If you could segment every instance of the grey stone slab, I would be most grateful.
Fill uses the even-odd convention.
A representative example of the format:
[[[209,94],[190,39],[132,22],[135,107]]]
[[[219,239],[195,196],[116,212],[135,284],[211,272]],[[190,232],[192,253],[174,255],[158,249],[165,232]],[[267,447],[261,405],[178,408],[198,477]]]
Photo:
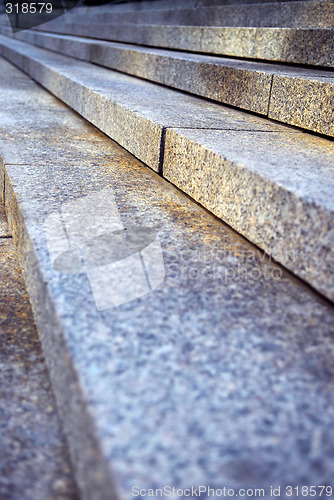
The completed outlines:
[[[332,481],[334,443],[333,420],[333,308],[219,221],[114,144],[114,156],[103,165],[82,165],[81,160],[87,142],[83,133],[77,162],[66,162],[66,153],[71,144],[62,145],[63,165],[6,165],[6,201],[9,218],[21,257],[30,295],[62,411],[66,416],[69,437],[84,499],[111,500],[116,487],[119,499],[131,498],[137,487],[147,489],[168,486],[185,489],[204,484],[235,488],[262,487],[268,499],[270,485],[286,484],[303,485],[306,477],[313,485]],[[75,202],[71,207],[85,207],[97,197],[106,208],[116,203],[124,227],[137,226],[155,228],[162,248],[165,272],[165,280],[150,292],[129,302],[98,312],[86,273],[65,274],[52,268],[45,230],[50,214],[64,208],[64,202]],[[91,208],[91,237],[106,226],[95,203]],[[134,274],[128,293],[139,292]],[[96,131],[110,154],[110,141]],[[69,235],[74,235],[76,214],[74,209]],[[101,291],[107,295],[107,282],[101,278]],[[81,120],[83,130],[91,128]],[[149,258],[147,272],[152,277]]]
[[[236,136],[237,140],[233,143],[236,149],[240,148],[239,141],[249,141],[250,136],[252,144],[249,147],[247,161],[244,165],[246,173],[250,167],[251,169],[254,159],[261,160],[258,168],[269,168],[266,180],[267,185],[265,189],[278,189],[277,204],[279,201],[279,196],[283,196],[282,200],[284,200],[286,195],[281,193],[274,174],[271,169],[272,161],[279,166],[280,170],[286,164],[285,170],[289,168],[289,163],[284,163],[286,159],[297,158],[297,167],[305,162],[302,154],[301,144],[305,141],[307,147],[310,143],[312,146],[305,149],[305,161],[309,167],[309,171],[314,171],[314,165],[318,165],[314,174],[317,180],[316,186],[328,183],[328,177],[321,178],[319,171],[320,166],[324,163],[330,166],[333,157],[326,155],[326,151],[321,148],[326,147],[330,154],[332,151],[331,144],[316,138],[305,136],[299,143],[297,139],[294,141],[289,139],[290,135],[297,135],[292,131],[281,126],[278,136],[265,136],[257,134],[252,137],[246,133]],[[322,261],[322,257],[317,254],[318,249],[314,253],[311,242],[305,250],[305,254],[293,253],[293,257],[291,257],[292,252],[295,252],[294,245],[298,252],[301,245],[293,237],[289,243],[291,247],[286,255],[280,256],[280,253],[284,253],[283,248],[289,236],[288,231],[276,241],[272,233],[270,239],[267,230],[274,231],[267,223],[262,227],[264,219],[259,218],[255,222],[252,232],[247,232],[247,237],[258,244],[265,245],[264,247],[269,253],[273,252],[276,259],[291,269],[326,294],[331,294],[332,285],[330,273],[326,275],[326,265],[321,271]],[[204,168],[202,173],[204,180],[202,184],[192,179],[189,180],[191,169],[187,167],[187,161],[189,160],[189,167],[191,166],[193,159],[190,160],[186,154],[181,158],[179,164],[180,170],[171,175],[169,163],[170,147],[167,141],[166,150],[166,159],[164,169],[165,175],[185,191],[203,204],[217,215],[223,217],[222,211],[224,206],[223,202],[219,197],[218,202],[212,192],[220,188],[220,181],[212,177],[212,170],[215,171],[220,164],[221,158],[217,158],[217,166],[214,161],[209,169],[210,165]],[[314,184],[315,178],[309,175],[306,179],[305,188],[302,194],[301,199],[302,206],[300,218],[293,221],[298,227],[298,231],[304,231],[304,218],[309,219],[309,222],[312,226],[315,215],[309,216],[309,209],[307,202],[309,191]],[[0,149],[6,153],[7,162],[10,162],[11,155],[14,155],[12,147],[8,140],[8,130]],[[222,146],[227,149],[219,152],[224,156],[224,154],[230,154],[231,148],[229,141],[234,135],[229,133],[226,140],[222,140]],[[34,134],[35,139],[32,138],[31,149],[38,149],[35,145],[41,135],[43,136],[43,132],[46,123],[40,120],[38,121],[44,125],[38,134]],[[240,122],[238,127],[235,121],[227,127],[229,131],[237,129],[241,131],[245,130],[244,122]],[[262,157],[257,156],[257,139],[261,143],[267,145]],[[281,148],[274,158],[272,154],[272,148],[271,143],[272,137]],[[24,163],[29,156],[23,154],[21,155],[11,156],[17,160],[10,163]],[[25,137],[16,130],[13,122],[11,122],[11,134],[16,134],[17,139],[14,142],[20,141],[20,136]],[[329,237],[328,247],[331,247],[331,232],[327,234],[323,226],[324,239],[326,248],[326,242]],[[272,224],[276,224],[279,219],[283,219],[280,223],[284,230],[284,218],[277,215],[272,218]],[[44,159],[48,153],[48,148],[39,148],[39,153]],[[242,214],[249,201],[245,200],[245,204],[240,204],[238,209]],[[60,127],[60,136],[55,135],[55,148],[61,139],[62,129]],[[254,185],[249,182],[248,189],[259,189],[257,185],[257,181],[255,178]],[[32,109],[28,110],[28,122],[23,122],[26,127],[29,122],[32,113]],[[187,171],[188,179],[185,183],[184,181],[183,169]],[[287,156],[284,147],[285,143],[289,145],[289,155]],[[48,119],[52,124],[53,114],[48,113]],[[271,128],[265,129],[258,129],[266,132],[276,130]],[[95,161],[101,162],[104,159],[99,156]],[[216,145],[220,143],[219,131],[213,133],[218,135],[219,139]],[[248,219],[244,217],[243,224],[247,225]],[[231,224],[235,224],[232,218],[227,220]],[[87,155],[87,161],[94,161],[94,157],[90,159]],[[48,104],[40,109],[43,113]],[[319,256],[318,265],[313,263]],[[154,112],[157,116],[159,109],[155,108]],[[322,202],[319,197],[318,201],[322,208]],[[29,101],[26,97],[22,95],[22,99]],[[238,230],[243,231],[242,227],[237,226]],[[244,184],[240,178],[240,187]],[[326,190],[330,189],[331,184],[329,183]],[[292,192],[296,186],[291,185]],[[326,285],[322,284],[323,279],[325,279]],[[207,132],[203,130],[203,138]],[[315,154],[312,152],[313,142]],[[306,151],[311,153],[308,158]],[[37,160],[39,155],[32,157]],[[238,184],[240,177],[236,177]],[[260,242],[267,239],[266,243]],[[307,270],[303,269],[306,264]],[[78,72],[76,72],[76,79],[78,76]],[[306,205],[303,204],[306,198]],[[198,114],[197,119],[201,119]],[[224,137],[223,130],[221,136]],[[330,214],[325,216],[330,218]],[[314,231],[317,226],[313,226]],[[290,264],[289,259],[293,260]],[[251,130],[257,130],[252,127]],[[43,138],[40,143],[43,144]],[[257,236],[259,232],[261,237]],[[332,264],[330,260],[329,267]],[[62,114],[60,119],[63,120]],[[296,172],[292,171],[291,175]],[[8,128],[8,120],[6,126]],[[76,149],[73,154],[75,156]],[[59,157],[56,161],[59,162]],[[315,233],[310,232],[310,235]],[[248,159],[250,164],[248,165]]]
[[[178,8],[174,5],[168,8],[157,8],[158,4],[154,2],[149,5],[147,9],[135,10],[128,7],[126,11],[122,12],[109,8],[100,13],[100,9],[92,9],[88,12],[81,13],[81,9],[74,11],[72,16],[78,22],[105,22],[113,24],[155,24],[199,26],[265,27],[314,28],[332,28],[334,24],[334,2],[324,1],[290,2],[265,3],[254,5],[222,5],[187,8]]]
[[[330,136],[334,135],[333,101],[334,97],[334,73],[327,70],[307,69],[264,63],[240,61],[231,59],[179,53],[158,49],[139,48],[135,46],[97,41],[70,36],[48,34],[29,31],[18,34],[15,37],[61,53],[140,77],[234,106],[267,115],[270,97],[269,116],[274,119]]]
[[[95,129],[96,141],[92,143],[93,127],[58,102],[68,133],[65,143],[58,142],[60,162],[5,166],[5,202],[58,401],[83,499],[96,500],[115,498],[130,499],[135,485],[146,489],[167,486],[187,489],[200,484],[238,488],[261,487],[269,498],[270,484],[304,484],[305,477],[314,484],[331,483],[334,449],[333,414],[334,374],[332,369],[334,308],[239,236]],[[163,255],[165,275],[159,286],[153,284],[156,270],[147,253],[142,252],[153,291],[119,305],[99,311],[92,292],[92,277],[83,272],[68,273],[54,268],[50,256],[56,250],[45,237],[51,215],[61,209],[70,240],[81,241],[82,231],[101,246],[100,237],[115,204],[111,219],[127,228],[136,227],[149,228],[157,232]],[[19,92],[8,96],[17,100],[17,124],[23,115]],[[110,286],[99,273],[102,296],[109,297]],[[36,135],[27,122],[26,145]],[[127,292],[139,292],[134,275]],[[94,149],[99,162],[84,161],[86,150],[90,159]],[[12,86],[19,85],[19,80],[12,78]],[[9,64],[2,65],[2,74]]]
[[[112,138],[155,170],[159,170],[159,164],[163,130],[168,127],[184,127],[279,131],[285,132],[285,128],[278,124],[267,122],[263,119],[236,110],[232,110],[171,89],[89,64],[77,60],[73,66],[73,59],[15,40],[0,36],[1,53],[25,71],[33,78]],[[6,162],[15,163],[36,162],[38,157],[46,156],[49,145],[49,138],[43,137],[44,149],[35,148],[33,136],[27,149],[18,147],[25,140],[23,135],[12,142],[6,140],[2,150]],[[44,133],[45,125],[39,126],[40,121],[36,121],[34,111],[36,107],[33,101],[26,100],[22,95],[22,113],[26,111],[26,118],[34,128]],[[52,132],[56,134],[55,145],[63,133],[66,138],[66,126],[60,123],[63,119],[61,110],[58,123],[54,124],[52,112],[47,114]],[[12,115],[2,110],[7,129],[10,122],[12,133],[19,129]]]
[[[1,393],[0,410],[1,417],[0,426],[1,435],[0,450],[0,498],[8,500],[79,500],[74,481],[64,434],[60,423],[53,393],[33,318],[31,308],[12,239],[0,237],[0,389]],[[3,216],[1,208],[1,221]]]
[[[74,161],[77,157],[82,133],[87,134],[87,145],[85,149],[85,155],[81,160],[86,163],[94,163],[98,164],[105,161],[106,155],[105,151],[98,153],[99,149],[100,139],[95,133],[94,129],[84,132],[80,126],[76,131],[72,128],[69,134],[68,119],[69,114],[66,106],[60,106],[56,98],[44,90],[26,75],[21,72],[6,60],[1,59],[0,63],[1,73],[0,116],[0,150],[4,163],[24,164],[32,162],[57,165],[62,162],[61,146],[71,140],[72,148],[72,155],[67,150],[67,161]],[[76,147],[74,136],[78,142]]]
[[[328,81],[324,80],[320,81],[312,78],[293,78],[282,75],[274,75],[270,101],[269,113],[269,117],[287,123],[305,128],[313,131],[331,136],[334,136],[334,80]]]
[[[181,54],[173,52],[113,44],[95,42],[69,37],[46,36],[40,33],[24,32],[16,37],[50,49],[129,74],[143,78],[227,104],[266,115],[268,111],[270,90],[272,78],[270,69],[263,64],[252,63],[226,59],[200,56],[192,54]]]
[[[196,130],[167,130],[163,175],[178,187],[260,247],[289,269],[312,285],[322,293],[333,300],[334,296],[333,251],[334,245],[333,206],[334,172],[334,145],[331,141],[304,134],[283,136],[283,135],[247,132]]]
[[[208,26],[192,26],[144,25],[77,22],[68,17],[66,22],[52,22],[39,26],[39,30],[94,38],[115,41],[195,52],[199,52],[236,57],[328,67],[333,67],[334,41],[334,29],[328,28],[315,29],[293,28],[222,27]]]
[[[10,237],[11,235],[8,225],[7,219],[4,208],[1,204],[0,207],[0,238],[6,237]],[[3,186],[3,179],[1,185]]]
[[[97,7],[80,4],[74,13],[75,15],[80,12],[86,14],[90,14],[102,11],[103,12],[125,12],[138,11],[152,9],[156,10],[161,9],[167,10],[176,9],[193,8],[228,5],[239,5],[262,4],[284,2],[296,2],[296,0],[157,0],[159,1],[153,0],[136,0],[131,2],[117,3],[118,4],[111,3],[105,4]],[[304,1],[310,2],[312,0],[299,0]],[[73,11],[70,12],[72,15]]]

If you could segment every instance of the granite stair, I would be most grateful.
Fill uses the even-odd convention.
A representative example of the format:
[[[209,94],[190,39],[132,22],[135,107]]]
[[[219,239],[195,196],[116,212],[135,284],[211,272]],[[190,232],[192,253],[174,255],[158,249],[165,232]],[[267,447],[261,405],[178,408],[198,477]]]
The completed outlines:
[[[222,1],[205,5],[194,4],[186,6],[185,2],[172,2],[164,3],[160,1],[153,3],[146,2],[128,3],[110,6],[103,6],[98,9],[87,7],[80,8],[79,12],[72,11],[71,16],[76,22],[107,23],[112,25],[125,24],[154,25],[210,26],[251,27],[324,28],[333,28],[334,5],[332,0],[278,2],[256,1],[251,5],[244,1],[230,3]]]
[[[73,67],[73,58],[11,38],[0,36],[0,52],[84,117],[153,169],[158,172],[268,253],[285,266],[329,298],[333,298],[333,215],[332,195],[333,189],[333,142],[278,123],[134,77],[78,60]],[[190,149],[194,154],[188,156]]]
[[[12,33],[5,17],[0,15],[0,117],[1,191],[33,309],[82,498],[86,500],[126,500],[169,485],[182,490],[181,499],[198,483],[218,489],[226,486],[242,496],[240,488],[263,488],[263,498],[272,498],[272,488],[331,483],[334,451],[333,421],[334,213],[334,144],[333,1],[270,2],[197,0],[158,1],[103,5],[99,7],[79,6],[60,18],[31,29]]]
[[[1,369],[0,384],[1,388],[0,415],[1,442],[0,447],[0,498],[7,500],[61,500],[79,500],[70,462],[66,440],[59,418],[56,404],[37,331],[14,244],[5,214],[4,206],[0,204],[0,361]]]
[[[288,494],[292,488],[305,486],[305,481],[330,495],[334,457],[333,398],[334,306],[229,227],[106,136],[7,61],[0,58],[0,123],[1,191],[11,232],[18,253],[70,452],[81,497],[85,500],[127,500],[134,497],[158,496],[183,498],[218,495],[258,496],[270,500],[273,490]],[[235,115],[232,130],[222,130],[222,137],[239,129],[244,134],[246,120],[254,119],[249,135],[253,140],[272,135],[271,144],[281,135],[287,143],[305,139],[306,133],[267,130],[261,119],[231,109]],[[190,134],[202,131],[174,129],[167,129],[166,144],[188,141],[187,152],[201,143]],[[209,156],[210,137],[203,150],[210,165],[215,165]],[[53,80],[44,65],[45,79]],[[101,90],[102,78],[93,90]],[[38,492],[33,500],[45,500]],[[165,154],[174,156],[168,146]],[[63,72],[58,63],[57,75]]]
[[[111,8],[107,11],[96,13],[91,10],[80,15],[79,9],[73,11],[64,19],[60,18],[40,26],[40,30],[100,39],[185,51],[206,53],[241,58],[257,59],[307,65],[333,67],[333,44],[334,4],[332,0],[324,1],[307,1],[302,1],[252,5],[194,8],[189,10],[175,9],[155,9],[157,3],[153,2],[149,10],[118,13],[113,13]]]
[[[303,68],[239,60],[159,49],[140,47],[133,45],[91,40],[81,37],[41,33],[34,31],[24,31],[17,34],[14,38],[51,50],[89,62],[151,81],[219,102],[259,114],[281,122],[294,125],[329,136],[334,137],[333,101],[334,97],[334,80],[333,73],[326,70]],[[10,35],[10,29],[2,28],[1,32],[6,35]]]

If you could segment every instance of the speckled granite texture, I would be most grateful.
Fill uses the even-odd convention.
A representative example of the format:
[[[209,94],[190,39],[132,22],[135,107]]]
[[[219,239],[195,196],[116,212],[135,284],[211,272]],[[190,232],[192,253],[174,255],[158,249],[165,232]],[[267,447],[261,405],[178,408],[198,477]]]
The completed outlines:
[[[327,70],[307,69],[266,63],[252,62],[190,54],[178,53],[156,49],[138,47],[66,36],[48,34],[29,31],[16,34],[15,37],[61,53],[163,84],[224,103],[266,115],[273,119],[326,135],[334,136],[334,72]],[[0,33],[9,34],[9,30],[0,27]]]
[[[67,17],[76,21],[93,23],[102,22],[107,22],[111,24],[153,24],[203,26],[211,25],[216,26],[224,26],[285,27],[332,28],[334,24],[334,3],[330,1],[321,1],[310,1],[266,3],[254,2],[258,5],[249,5],[244,1],[242,5],[222,5],[200,7],[198,3],[191,8],[182,7],[180,3],[159,8],[157,2],[148,3],[146,9],[140,9],[133,3],[129,5],[125,12],[120,12],[118,5],[110,5],[101,12],[100,8],[90,10],[79,8],[70,13]]]
[[[192,54],[179,54],[169,51],[165,51],[91,41],[69,37],[59,37],[31,32],[23,32],[18,38],[72,56],[129,74],[143,78],[224,103],[262,114],[267,114],[268,110],[272,76],[269,68],[264,65],[209,57],[205,57]]]
[[[236,57],[319,66],[333,67],[334,58],[333,43],[333,28],[310,29],[306,28],[271,28],[196,26],[181,26],[135,25],[126,25],[103,23],[77,23],[69,17],[67,22],[62,21],[57,24],[49,23],[39,26],[39,30],[129,43],[194,52],[199,52]]]
[[[0,238],[10,238],[11,236],[11,234],[8,225],[7,220],[2,204],[0,204]]]
[[[160,156],[160,166],[167,178],[210,210],[237,229],[327,296],[332,297],[333,284],[331,266],[331,210],[321,196],[317,198],[319,205],[315,210],[308,202],[309,194],[318,190],[330,182],[333,153],[332,143],[265,120],[188,96],[125,76],[120,76],[98,67],[94,79],[89,75],[90,65],[80,62],[74,76],[72,68],[67,69],[71,59],[55,54],[53,62],[46,61],[49,52],[9,39],[18,52],[12,54],[8,48],[2,48],[18,62],[21,53],[31,55],[21,61],[25,68],[94,123],[99,123],[101,129],[117,139],[124,128],[124,115],[132,132],[119,139],[139,156],[146,159],[152,168],[158,169],[157,161]],[[4,113],[3,121],[4,139],[1,149],[5,162],[17,163],[59,162],[58,138],[69,135],[63,131],[64,110],[56,111],[52,99],[38,93],[38,89],[26,79],[27,93],[17,98],[14,90],[13,109],[17,108],[18,98],[22,104],[22,131],[13,118],[13,113]],[[184,127],[192,121],[191,125],[200,129],[219,128],[222,132],[206,130],[193,131],[199,142],[200,156],[204,155],[200,162],[205,168],[197,169],[198,152],[188,155],[188,140],[171,142],[173,123],[182,123]],[[226,187],[220,173],[222,157],[230,163],[241,162],[246,179],[237,175],[234,189],[238,190],[236,212],[230,208],[236,203],[226,199]],[[280,186],[280,180],[272,169],[273,165],[295,178],[286,193]],[[31,87],[38,96],[41,118],[36,121],[36,101],[29,105],[28,95]],[[89,105],[74,92],[81,76],[87,98],[91,98]],[[219,152],[211,164],[208,160],[205,144],[206,138],[210,138],[210,148]],[[265,179],[250,174],[255,160],[266,173]],[[276,192],[275,202],[269,197],[265,204],[262,195],[256,200],[253,193],[259,193],[263,188],[266,193]],[[37,57],[52,76],[52,63],[60,80],[49,79],[47,71],[41,73]],[[158,140],[163,129],[167,130],[167,146]],[[99,114],[103,105],[113,113],[108,120],[104,113]],[[70,75],[73,89],[62,88],[68,81],[66,72]],[[116,114],[113,99],[120,103],[122,114]],[[154,140],[149,144],[143,130],[149,130]],[[25,127],[30,127],[30,141],[26,146]],[[54,137],[53,145],[45,134],[46,126]],[[104,83],[101,90],[95,91],[96,80]],[[94,163],[101,155],[94,159],[95,150],[92,146],[90,155]],[[298,184],[304,182],[305,188],[301,196]],[[107,90],[105,77],[114,86]],[[304,162],[308,167],[307,173],[302,173]],[[124,83],[133,85],[129,88],[124,92]],[[321,242],[313,235],[322,233]],[[103,96],[109,92],[109,105]],[[116,130],[109,125],[111,121],[118,126]],[[140,128],[144,118],[147,128]],[[304,234],[304,224],[311,229]],[[164,95],[171,99],[160,102]],[[160,148],[166,148],[164,158]],[[291,200],[285,206],[281,200]],[[331,183],[324,190],[329,193]],[[252,135],[246,131],[260,132]],[[274,151],[270,140],[276,144]],[[275,204],[274,213],[269,212]],[[325,176],[319,174],[322,168]],[[8,107],[8,97],[4,97]]]
[[[155,170],[158,170],[162,160],[161,152],[163,131],[167,127],[194,127],[199,128],[286,131],[284,127],[247,114],[211,103],[202,99],[103,68],[76,60],[73,69],[73,59],[5,37],[0,37],[1,51],[16,64],[26,71],[34,78],[104,132]],[[31,142],[21,150],[17,145],[25,138],[18,133],[15,142],[6,141],[3,151],[10,150],[11,155],[4,160],[13,163],[31,162],[30,154],[34,154],[35,162],[42,154],[39,149],[31,146]],[[36,114],[28,116],[37,109],[33,102],[29,105],[26,99],[22,107],[22,112],[30,108],[27,118],[34,129],[40,127],[35,119]],[[7,121],[12,120],[11,128],[13,135],[18,127],[10,113],[4,113]],[[44,136],[44,144],[49,145],[49,136],[46,140],[44,127],[38,128]],[[48,112],[48,117],[54,132],[53,117]],[[295,133],[294,129],[289,129],[291,133]],[[20,153],[15,154],[14,148]]]
[[[192,130],[167,130],[165,151],[164,176],[193,198],[271,255],[328,297],[334,300],[334,253],[333,199],[334,179],[334,142],[302,133],[284,135],[275,133]]]
[[[1,337],[0,348],[0,363],[1,367],[0,388],[1,395],[0,408],[0,498],[6,500],[78,500],[64,436],[58,417],[53,394],[36,330],[28,297],[25,289],[12,239],[2,235],[9,233],[3,206],[0,206],[0,333]]]
[[[334,378],[332,358],[334,351],[334,308],[310,289],[264,256],[261,252],[96,130],[96,143],[91,144],[92,128],[77,116],[66,111],[67,142],[59,143],[60,160],[53,164],[5,165],[5,200],[14,238],[18,248],[37,322],[60,407],[65,420],[70,447],[84,500],[132,499],[132,487],[152,488],[168,486],[185,489],[204,484],[214,487],[264,488],[268,500],[270,485],[332,484],[334,447]],[[47,217],[65,202],[76,200],[93,193],[105,193],[105,204],[110,202],[106,189],[113,193],[124,226],[144,226],[156,229],[162,248],[166,275],[163,283],[145,296],[98,313],[86,273],[63,274],[52,269],[44,228]],[[95,147],[99,162],[94,162],[90,157]],[[73,130],[73,141],[67,139]],[[92,220],[92,235],[96,228]]]
[[[313,79],[311,75],[300,78],[296,75],[274,75],[269,110],[269,117],[279,121],[306,128],[316,132],[334,137],[334,77],[332,73],[329,73],[328,78]]]

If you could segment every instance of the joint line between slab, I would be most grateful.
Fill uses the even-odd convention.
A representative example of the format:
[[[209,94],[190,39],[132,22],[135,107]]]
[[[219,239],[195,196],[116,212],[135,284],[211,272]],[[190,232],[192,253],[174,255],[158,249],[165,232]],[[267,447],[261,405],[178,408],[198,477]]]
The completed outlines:
[[[272,74],[271,78],[269,94],[268,101],[268,107],[266,116],[269,118],[269,113],[271,101],[272,95],[272,90],[273,84],[274,74]]]
[[[163,174],[163,168],[165,149],[166,135],[167,127],[163,126],[165,127],[162,127],[161,135],[160,150],[159,158],[158,173],[161,177]]]
[[[5,171],[6,173],[5,165],[3,166],[2,175],[2,181],[1,179],[2,185],[2,202],[5,207],[5,193],[6,195],[5,186]]]
[[[172,127],[167,127],[167,129],[174,130],[201,130],[216,131],[237,132],[241,132],[264,133],[301,133],[305,132],[307,133],[311,131],[300,129],[275,130],[268,130],[246,129],[240,129],[222,128],[218,128],[196,127],[189,127],[176,126]]]

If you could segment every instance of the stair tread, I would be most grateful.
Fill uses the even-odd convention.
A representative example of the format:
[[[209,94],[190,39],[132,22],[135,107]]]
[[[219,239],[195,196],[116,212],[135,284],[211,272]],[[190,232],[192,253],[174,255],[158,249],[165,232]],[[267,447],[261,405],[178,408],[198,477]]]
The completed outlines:
[[[160,147],[160,137],[163,127],[183,127],[265,130],[271,131],[276,130],[285,133],[299,133],[295,130],[237,110],[231,109],[143,80],[81,61],[75,61],[75,68],[72,58],[59,54],[13,39],[2,36],[0,38],[2,50],[9,58],[17,54],[27,66],[27,71],[33,71],[33,77],[66,102],[107,134],[111,134],[116,141],[155,170],[159,169]],[[81,103],[79,91],[86,93],[86,98]],[[53,75],[53,79],[47,78],[46,71]],[[43,74],[40,70],[43,66],[45,79],[41,81]],[[61,96],[63,88],[66,95]]]
[[[0,204],[0,321],[1,343],[0,353],[1,375],[1,400],[0,404],[1,422],[1,450],[0,498],[8,500],[47,498],[53,499],[65,497],[69,500],[79,500],[69,459],[64,433],[59,419],[55,400],[29,302],[13,241],[10,234],[4,211],[4,207]]]
[[[64,106],[16,69],[17,78],[11,78],[12,92],[1,98],[16,105],[15,119],[5,125],[14,140],[24,132],[26,144],[35,143],[35,130],[30,127],[37,102],[50,143],[59,153],[59,162],[27,162],[23,143],[21,165],[5,164],[5,202],[10,223],[21,257],[36,318],[49,362],[59,404],[65,421],[80,485],[88,500],[109,500],[116,490],[119,498],[130,498],[135,486],[147,489],[164,487],[187,488],[201,484],[215,485],[218,477],[226,487],[244,487],[245,483],[266,489],[267,495],[278,477],[283,484],[299,484],[307,476],[313,485],[332,481],[333,434],[333,392],[328,380],[333,352],[334,307],[321,299],[308,288],[258,252],[255,248]],[[114,195],[124,226],[132,224],[157,228],[163,251],[166,274],[164,282],[150,293],[120,306],[97,311],[86,274],[64,274],[52,268],[45,236],[46,219],[66,202],[102,193],[105,204]],[[307,456],[299,443],[318,428],[327,446]],[[9,63],[1,61],[1,74],[5,74]],[[8,82],[1,79],[1,85],[8,91]],[[95,221],[91,235],[101,226]],[[300,413],[300,406],[306,404],[307,410]]]
[[[166,85],[223,103],[272,117],[276,120],[334,137],[334,110],[332,104],[334,97],[334,71],[302,68],[256,62],[244,61],[226,58],[185,53],[118,43],[93,40],[72,36],[60,35],[29,31],[16,34],[15,38],[83,60]],[[8,30],[0,27],[0,33],[9,34]]]
[[[292,135],[283,139],[279,133],[270,133],[222,131],[174,129],[167,131],[163,175],[174,184],[276,259],[333,300],[334,296],[334,252],[334,205],[333,201],[334,183],[334,143],[304,134]]]
[[[189,193],[202,191],[201,203],[214,212],[228,219],[231,226],[239,228],[239,212],[251,206],[253,219],[253,230],[246,235],[255,239],[257,244],[269,251],[284,265],[310,283],[328,297],[333,299],[333,210],[332,201],[334,166],[334,143],[330,141],[232,109],[209,103],[198,98],[184,95],[174,90],[95,66],[79,61],[74,66],[71,58],[42,49],[23,42],[0,37],[1,52],[25,70],[34,78],[104,132],[155,170],[166,174],[166,160],[170,150],[176,145],[182,149],[185,144],[178,144],[177,133],[169,130],[177,128],[190,129],[200,138],[196,147],[203,152],[205,158],[210,156],[210,148],[205,147],[205,137],[210,137],[210,128],[215,139],[219,154],[212,164],[205,162],[203,182],[190,178],[184,183],[182,170],[186,171],[188,167],[180,156],[180,176],[173,176],[173,182]],[[224,206],[224,196],[235,196],[214,175],[215,167],[221,168],[221,161],[233,172],[236,167],[241,172],[239,208],[237,213],[221,213]],[[267,193],[273,193],[273,197],[268,196],[266,210],[275,212],[269,224],[261,219],[261,195],[251,197],[247,190],[242,189],[245,177],[250,183],[249,188],[257,191],[260,185]],[[224,130],[229,131],[232,137],[237,134],[237,141],[232,146],[224,139]],[[196,154],[189,161],[189,172],[197,169]],[[252,176],[253,163],[256,159],[259,163],[260,175]],[[283,251],[285,241],[293,247],[294,257]],[[15,148],[8,146],[4,154],[15,158]],[[177,142],[164,144],[164,133],[168,137],[174,137]],[[280,195],[284,198],[284,218],[280,210]],[[280,228],[275,237],[270,232],[276,225]],[[303,226],[306,220],[310,226],[304,235]],[[271,139],[277,143],[277,147],[272,150]],[[296,217],[296,205],[300,213],[300,219]],[[304,155],[303,146],[307,149],[308,155]],[[261,175],[266,172],[264,184]],[[261,230],[267,225],[268,232]]]
[[[200,25],[215,26],[279,27],[330,28],[334,26],[334,2],[311,1],[307,2],[288,2],[266,3],[246,5],[198,6],[191,8],[159,8],[156,3],[151,4],[148,9],[134,10],[128,9],[124,12],[116,11],[114,4],[100,12],[100,8],[91,9],[87,11],[79,7],[72,14],[78,22],[88,20],[92,23],[101,21],[113,24],[125,23],[146,24]]]
[[[278,62],[329,67],[334,67],[334,28],[276,28],[193,26],[118,24],[104,23],[76,22],[69,16],[38,26],[38,30],[116,41],[194,52],[198,52],[235,57],[255,59]]]

